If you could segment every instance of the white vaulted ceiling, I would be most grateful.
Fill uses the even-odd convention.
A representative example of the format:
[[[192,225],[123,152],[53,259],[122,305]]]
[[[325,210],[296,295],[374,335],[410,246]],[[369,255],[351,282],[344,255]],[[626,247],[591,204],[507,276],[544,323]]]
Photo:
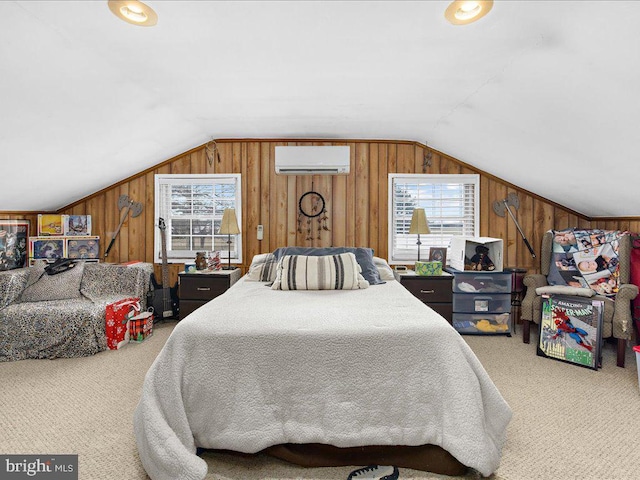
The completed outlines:
[[[105,1],[0,1],[0,158],[4,173],[0,196],[0,210],[54,210],[214,138],[261,138],[402,139],[419,141],[503,179],[588,216],[640,216],[638,154],[640,138],[640,1],[496,1],[492,11],[475,24],[453,27],[443,17],[448,1],[380,2],[304,2],[146,1],[160,17],[156,27],[140,28],[121,21],[111,13]]]

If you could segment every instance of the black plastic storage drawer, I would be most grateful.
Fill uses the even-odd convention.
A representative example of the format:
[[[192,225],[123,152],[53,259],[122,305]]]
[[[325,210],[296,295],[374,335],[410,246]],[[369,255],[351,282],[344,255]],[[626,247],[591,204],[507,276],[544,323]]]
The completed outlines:
[[[511,272],[501,273],[456,272],[454,276],[453,289],[453,293],[511,293]]]
[[[510,320],[510,313],[504,313],[498,314],[494,313],[482,314],[460,313],[454,313],[452,325],[458,332],[466,334],[480,334],[484,335],[491,334],[510,334],[511,329]]]
[[[499,313],[510,312],[511,308],[511,294],[455,294],[453,300],[453,311],[458,312],[479,313],[483,312],[492,313]]]

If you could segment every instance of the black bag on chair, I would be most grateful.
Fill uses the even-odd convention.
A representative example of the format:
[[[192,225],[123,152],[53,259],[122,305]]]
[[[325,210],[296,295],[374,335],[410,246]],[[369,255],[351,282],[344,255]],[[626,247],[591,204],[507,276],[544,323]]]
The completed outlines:
[[[76,264],[74,259],[63,258],[59,258],[55,260],[55,262],[50,264],[45,267],[45,272],[49,275],[53,275],[61,273],[73,268]]]

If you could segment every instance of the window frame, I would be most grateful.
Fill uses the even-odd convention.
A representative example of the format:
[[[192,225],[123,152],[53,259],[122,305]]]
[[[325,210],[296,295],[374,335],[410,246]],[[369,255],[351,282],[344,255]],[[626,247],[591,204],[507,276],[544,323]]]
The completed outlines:
[[[177,217],[170,217],[168,209],[161,212],[161,202],[160,197],[163,185],[170,184],[175,184],[182,180],[184,185],[207,184],[206,180],[211,180],[212,185],[224,183],[235,183],[235,208],[240,234],[232,235],[235,239],[235,254],[231,258],[231,263],[241,264],[243,259],[242,230],[242,188],[241,174],[154,174],[154,263],[158,264],[162,263],[161,252],[161,239],[159,227],[159,217],[163,217],[166,223],[167,263],[171,264],[193,262],[197,251],[212,251],[204,248],[196,250],[181,250],[185,255],[175,255],[170,254],[171,236],[171,221]],[[212,249],[215,245],[215,237],[225,237],[225,241],[228,236],[212,232]],[[221,258],[227,259],[227,248],[219,249]],[[214,221],[218,218],[214,215]],[[194,235],[191,231],[190,236]]]
[[[465,185],[474,184],[473,199],[473,237],[479,236],[480,213],[480,174],[416,174],[388,173],[388,263],[392,265],[410,264],[417,260],[417,247],[414,256],[401,256],[396,253],[394,246],[396,235],[394,225],[396,220],[394,207],[395,195],[395,186],[398,179],[406,179],[408,184],[414,179],[416,184],[423,183],[442,184],[447,183]],[[421,234],[421,260],[428,260],[430,247],[446,247],[449,254],[450,241],[445,245],[430,244],[429,236],[435,234]],[[441,220],[443,216],[433,216],[427,209],[427,217],[430,225],[434,223],[432,219]],[[421,208],[425,206],[418,203],[415,208]],[[439,232],[437,236],[443,236]],[[449,238],[455,236],[450,234]]]

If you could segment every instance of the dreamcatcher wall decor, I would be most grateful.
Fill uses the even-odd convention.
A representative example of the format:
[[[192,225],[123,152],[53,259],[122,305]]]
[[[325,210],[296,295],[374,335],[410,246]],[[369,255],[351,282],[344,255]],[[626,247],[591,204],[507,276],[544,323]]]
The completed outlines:
[[[306,240],[313,240],[314,235],[316,239],[321,240],[321,231],[330,231],[327,225],[328,218],[326,210],[326,202],[321,194],[312,190],[305,193],[300,197],[298,204],[299,209],[297,221],[297,229],[298,233],[306,233]]]

